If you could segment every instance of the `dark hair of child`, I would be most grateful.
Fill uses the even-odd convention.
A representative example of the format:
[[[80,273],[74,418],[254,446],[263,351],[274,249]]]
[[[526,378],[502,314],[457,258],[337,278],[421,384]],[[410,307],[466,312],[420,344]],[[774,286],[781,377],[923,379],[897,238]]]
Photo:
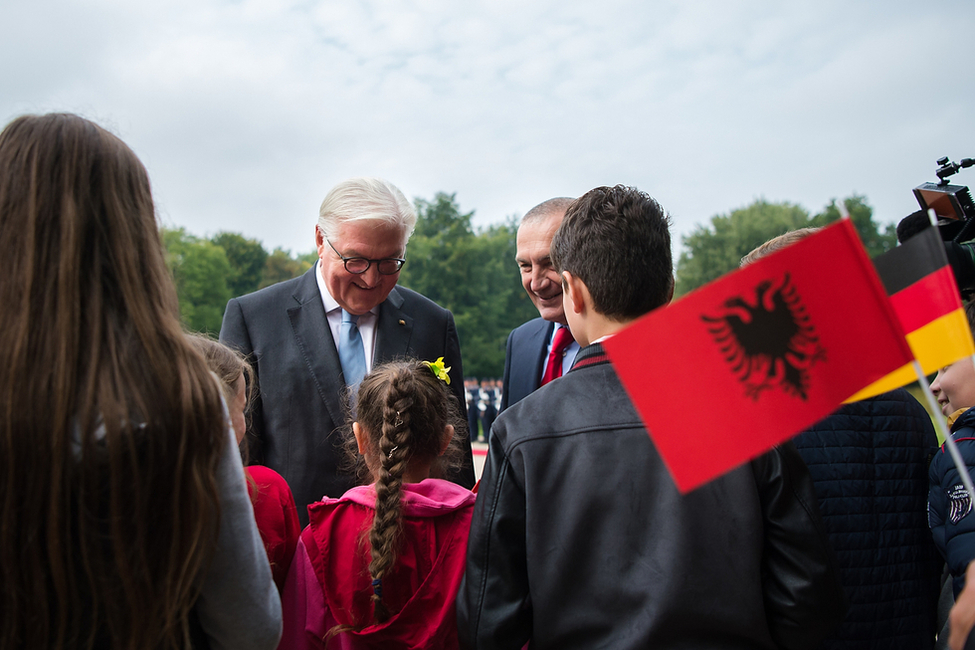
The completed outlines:
[[[216,375],[220,382],[227,405],[231,405],[235,399],[234,386],[240,376],[243,375],[245,383],[246,405],[244,415],[249,426],[250,407],[254,396],[255,389],[254,372],[252,366],[242,354],[224,344],[214,340],[203,334],[189,333],[187,337],[192,346],[203,356],[210,371]],[[241,443],[241,454],[244,465],[249,465],[246,440]]]
[[[408,360],[387,363],[377,367],[363,379],[357,391],[355,420],[366,435],[365,463],[374,479],[376,495],[375,514],[368,536],[371,552],[371,561],[368,568],[373,584],[374,623],[383,623],[391,614],[382,599],[382,581],[395,565],[401,525],[400,501],[405,474],[410,468],[429,464],[431,477],[440,477],[460,466],[462,458],[460,441],[465,434],[466,424],[461,420],[453,397],[448,390],[446,382],[438,377],[426,362]],[[328,636],[363,627],[340,626],[330,629]],[[454,434],[445,450],[445,435],[448,425],[453,425]],[[354,453],[358,453],[354,437],[347,447]]]
[[[234,394],[230,392],[239,377],[243,375],[245,380],[248,405],[253,397],[253,370],[250,364],[242,355],[225,345],[202,334],[190,333],[186,335],[190,342],[203,356],[210,371],[214,373],[220,381],[225,393],[225,398],[229,404],[234,399]]]

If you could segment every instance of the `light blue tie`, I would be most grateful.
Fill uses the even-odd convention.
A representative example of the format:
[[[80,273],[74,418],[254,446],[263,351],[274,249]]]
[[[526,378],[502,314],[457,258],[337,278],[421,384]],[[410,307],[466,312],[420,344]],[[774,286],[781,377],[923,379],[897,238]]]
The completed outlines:
[[[343,309],[340,331],[340,338],[338,351],[343,372],[347,385],[358,385],[364,377],[366,369],[364,348],[360,333],[357,326],[359,316],[353,315]]]

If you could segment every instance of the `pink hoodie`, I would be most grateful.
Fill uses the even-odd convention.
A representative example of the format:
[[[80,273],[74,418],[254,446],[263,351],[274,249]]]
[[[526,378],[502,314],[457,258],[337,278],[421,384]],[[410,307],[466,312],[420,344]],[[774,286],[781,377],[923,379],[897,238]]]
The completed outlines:
[[[382,582],[384,600],[393,616],[382,625],[373,625],[371,580],[367,569],[370,557],[367,535],[374,513],[375,492],[372,486],[354,487],[339,499],[326,499],[308,507],[310,523],[301,536],[281,599],[285,625],[280,649],[325,648],[324,637],[335,624],[366,625],[360,631],[338,634],[328,645],[329,650],[376,648],[458,648],[454,602],[465,565],[467,540],[475,497],[469,490],[440,479],[427,479],[419,483],[404,485],[401,499],[403,520],[401,543],[394,566]]]

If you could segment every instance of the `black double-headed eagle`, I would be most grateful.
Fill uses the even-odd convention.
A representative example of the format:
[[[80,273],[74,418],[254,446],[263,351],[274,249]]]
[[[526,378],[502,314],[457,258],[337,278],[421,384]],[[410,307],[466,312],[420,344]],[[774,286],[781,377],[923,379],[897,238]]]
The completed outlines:
[[[809,368],[818,361],[825,361],[826,356],[799,296],[787,272],[781,281],[764,280],[756,287],[756,299],[750,303],[738,295],[723,302],[724,313],[716,316],[701,315],[732,369],[746,386],[746,395],[757,400],[762,391],[779,385],[786,393],[806,400],[809,387]]]

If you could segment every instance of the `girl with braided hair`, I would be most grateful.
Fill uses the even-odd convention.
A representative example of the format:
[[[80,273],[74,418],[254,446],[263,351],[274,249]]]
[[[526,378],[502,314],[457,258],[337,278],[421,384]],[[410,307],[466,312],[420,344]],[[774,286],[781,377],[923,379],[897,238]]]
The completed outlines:
[[[332,650],[371,648],[458,648],[454,601],[464,569],[468,533],[475,497],[469,490],[438,477],[459,464],[461,456],[457,433],[465,428],[446,386],[449,368],[438,362],[398,361],[377,366],[359,385],[350,443],[373,482],[347,491],[341,498],[326,498],[308,507],[310,523],[301,535],[282,598],[286,626],[280,649],[325,648]]]

